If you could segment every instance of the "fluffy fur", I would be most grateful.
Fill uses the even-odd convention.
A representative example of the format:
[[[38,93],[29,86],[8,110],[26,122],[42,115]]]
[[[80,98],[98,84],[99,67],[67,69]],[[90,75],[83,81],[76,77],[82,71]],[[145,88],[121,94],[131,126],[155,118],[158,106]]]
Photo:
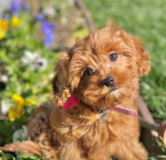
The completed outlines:
[[[108,108],[111,106],[119,105],[131,109],[138,110],[136,100],[139,87],[139,77],[143,74],[147,74],[150,69],[149,57],[142,46],[140,40],[126,33],[125,31],[110,27],[106,27],[90,34],[88,37],[83,40],[78,40],[72,49],[67,53],[63,53],[56,65],[54,77],[52,83],[54,94],[54,101],[55,107],[51,108],[42,107],[38,108],[32,116],[28,125],[29,137],[33,142],[27,148],[26,144],[21,150],[18,145],[23,145],[23,143],[19,143],[14,147],[16,151],[23,152],[28,151],[32,154],[40,153],[44,158],[49,158],[53,160],[57,160],[62,157],[65,160],[108,160],[110,156],[114,156],[121,160],[147,160],[147,152],[139,141],[139,125],[138,116],[132,117],[109,110],[105,123],[99,125],[99,110]],[[77,95],[80,100],[79,104],[75,107],[64,110],[62,106],[72,95]],[[113,76],[115,80],[114,86],[108,87],[102,84],[102,80],[110,76]],[[118,59],[113,62],[109,60],[109,55],[112,53],[118,53]],[[90,76],[84,76],[83,73],[88,68],[92,70],[93,74]],[[0,149],[8,150],[13,149],[13,144],[12,144]],[[110,91],[111,89],[119,87],[114,91]]]

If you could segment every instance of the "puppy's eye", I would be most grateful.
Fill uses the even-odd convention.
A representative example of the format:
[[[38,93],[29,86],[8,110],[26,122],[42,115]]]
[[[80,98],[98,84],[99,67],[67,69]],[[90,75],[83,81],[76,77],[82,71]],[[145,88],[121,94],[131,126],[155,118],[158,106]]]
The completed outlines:
[[[116,61],[118,58],[118,54],[117,53],[113,53],[109,55],[110,62],[111,61]]]
[[[86,69],[83,74],[83,76],[87,76],[88,77],[92,75],[93,73],[94,72],[90,69]]]

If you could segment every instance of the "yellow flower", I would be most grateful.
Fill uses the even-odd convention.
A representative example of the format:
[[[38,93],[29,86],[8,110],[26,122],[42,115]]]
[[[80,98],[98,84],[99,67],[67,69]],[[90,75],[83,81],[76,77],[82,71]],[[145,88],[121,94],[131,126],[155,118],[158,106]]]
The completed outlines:
[[[24,108],[24,103],[18,103],[17,106],[17,110],[21,112]]]
[[[17,27],[19,27],[21,25],[21,21],[18,17],[14,16],[12,16],[11,21],[12,26]]]
[[[11,108],[9,111],[8,115],[11,121],[12,119],[12,121],[16,119],[16,118],[20,118],[22,116],[20,115],[24,115],[25,112],[23,111],[24,107],[32,105],[36,104],[35,103],[35,101],[33,100],[24,100],[24,99],[23,97],[16,94],[13,94],[12,98],[17,105],[17,107],[15,108]]]
[[[3,19],[1,19],[0,22],[0,30],[5,30],[5,31],[9,30],[9,22],[7,20]]]
[[[11,121],[13,121],[18,118],[22,118],[20,117],[25,114],[24,109],[23,111],[24,107],[32,105],[36,104],[35,103],[35,101],[30,99],[30,100],[25,101],[23,97],[16,94],[16,93],[14,94],[13,94],[12,98],[17,105],[17,107],[15,108],[11,108],[9,111],[8,115]]]
[[[0,22],[0,39],[3,39],[5,36],[5,31],[9,30],[9,22],[7,20],[3,19],[1,19]]]
[[[34,105],[35,103],[35,101],[33,100],[29,100],[25,101],[24,105],[27,106]]]
[[[5,36],[5,32],[1,30],[0,31],[0,39],[3,39]]]
[[[12,99],[16,102],[14,103],[18,103],[16,104],[20,103],[24,104],[24,98],[23,97],[16,94],[13,94]]]
[[[16,94],[13,94],[12,98],[19,107],[17,108],[21,108],[23,106],[28,106],[36,104],[35,103],[35,101],[31,99],[29,100],[25,100],[23,97]],[[22,105],[22,106],[21,107],[21,105]]]
[[[25,105],[25,101],[23,97],[16,94],[13,94],[12,98],[15,102],[17,105],[17,109],[20,113],[22,111]]]
[[[15,121],[14,120],[21,117],[22,113],[21,112],[16,109],[18,108],[11,108],[9,111],[8,115],[11,121]]]

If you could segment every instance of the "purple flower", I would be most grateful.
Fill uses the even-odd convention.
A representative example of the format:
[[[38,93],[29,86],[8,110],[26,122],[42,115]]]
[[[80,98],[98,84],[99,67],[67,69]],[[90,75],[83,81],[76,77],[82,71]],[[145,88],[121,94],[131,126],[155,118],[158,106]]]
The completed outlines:
[[[21,3],[21,7],[24,11],[28,10],[28,7],[26,3],[22,2]]]
[[[42,27],[42,32],[45,34],[47,34],[53,31],[55,27],[54,25],[49,23],[50,22],[44,21],[42,23],[41,21]]]
[[[49,32],[51,33],[45,34],[44,44],[47,48],[51,48],[51,45],[53,41],[55,38],[55,36],[53,32]]]
[[[19,13],[19,9],[21,6],[20,7],[20,2],[16,0],[12,0],[11,5],[11,11],[14,15],[18,15]]]
[[[51,48],[51,45],[54,39],[55,39],[54,30],[56,27],[55,25],[48,23],[50,22],[45,21],[41,21],[42,28],[42,32],[44,35],[44,44],[47,48]]]
[[[41,22],[42,26],[42,31],[45,37],[44,38],[44,44],[47,48],[51,48],[52,41],[56,38],[55,37],[54,32],[53,32],[55,28],[55,25],[51,24],[50,23],[46,21],[43,21]]]
[[[12,14],[17,15],[18,17],[19,13],[19,9],[22,8],[23,10],[27,10],[27,4],[23,2],[21,2],[18,0],[12,0],[11,5],[11,10]]]
[[[39,12],[35,17],[36,20],[42,21],[46,20],[45,14],[44,16],[43,14]]]

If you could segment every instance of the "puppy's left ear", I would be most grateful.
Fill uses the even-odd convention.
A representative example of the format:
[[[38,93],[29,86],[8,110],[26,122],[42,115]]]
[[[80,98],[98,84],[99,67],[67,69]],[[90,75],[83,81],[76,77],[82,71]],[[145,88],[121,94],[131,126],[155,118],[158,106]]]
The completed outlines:
[[[71,90],[68,84],[68,78],[69,70],[68,72],[69,58],[68,53],[62,52],[64,53],[61,53],[59,61],[56,64],[55,71],[55,75],[52,81],[52,86],[54,95],[53,99],[55,104],[57,105],[55,106],[63,106],[63,105],[71,95]]]
[[[143,75],[141,74],[147,75],[149,72],[151,68],[150,61],[150,56],[146,54],[145,49],[141,46],[141,42],[138,38],[134,37],[132,37],[133,42],[134,41],[137,54],[137,58],[138,72],[141,77]]]

